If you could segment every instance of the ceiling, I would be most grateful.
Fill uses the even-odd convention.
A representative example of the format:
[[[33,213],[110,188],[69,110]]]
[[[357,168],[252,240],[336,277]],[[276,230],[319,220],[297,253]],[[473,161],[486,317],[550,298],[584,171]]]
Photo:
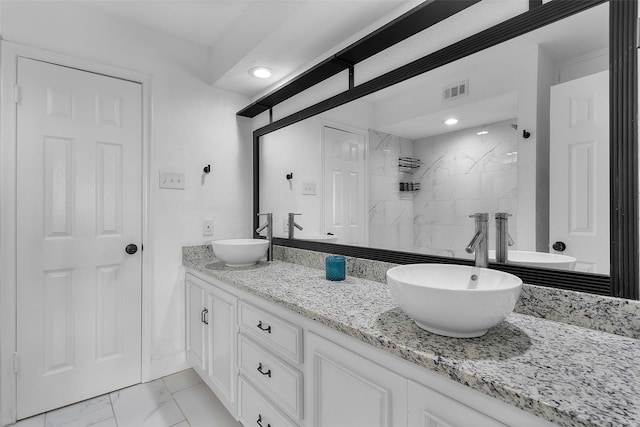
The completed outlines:
[[[369,103],[376,109],[382,107],[382,112],[377,112],[376,130],[413,140],[452,131],[442,122],[449,117],[460,118],[460,123],[455,126],[457,130],[513,118],[518,115],[519,102],[516,87],[508,86],[509,76],[519,76],[521,64],[527,64],[526,58],[530,53],[526,46],[539,46],[556,66],[584,59],[594,52],[606,50],[608,45],[608,4],[602,4],[486,50],[464,58],[440,68],[405,81],[365,97],[360,100]],[[470,92],[482,93],[482,98],[475,101],[473,95],[448,104],[441,102],[441,89],[449,84],[466,80],[470,83]],[[413,103],[417,105],[409,109],[403,109]],[[438,100],[429,102],[429,95]],[[427,88],[436,88],[432,92]]]
[[[420,3],[418,0],[95,0],[86,3],[90,6],[111,14],[178,37],[211,49],[212,57],[210,73],[212,84],[217,87],[256,98],[277,83],[289,78],[375,29]],[[262,80],[249,76],[248,70],[255,66],[265,66],[274,70],[272,77]]]

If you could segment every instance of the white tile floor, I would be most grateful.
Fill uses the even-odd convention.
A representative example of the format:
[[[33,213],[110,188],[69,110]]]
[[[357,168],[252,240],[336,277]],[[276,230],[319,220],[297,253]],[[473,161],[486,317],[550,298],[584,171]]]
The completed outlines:
[[[242,427],[233,418],[196,373],[190,369],[147,383],[137,385],[30,418],[17,422],[14,427],[171,427],[205,427]]]

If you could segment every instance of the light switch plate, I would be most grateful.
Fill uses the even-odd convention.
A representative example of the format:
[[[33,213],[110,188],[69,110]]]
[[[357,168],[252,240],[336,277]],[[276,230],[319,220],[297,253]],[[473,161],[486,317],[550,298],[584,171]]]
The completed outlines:
[[[317,193],[317,184],[314,182],[305,182],[303,183],[302,194],[305,195],[316,195]]]
[[[159,171],[159,187],[167,189],[184,189],[185,187],[184,180],[185,182],[185,177],[184,173],[164,171]]]

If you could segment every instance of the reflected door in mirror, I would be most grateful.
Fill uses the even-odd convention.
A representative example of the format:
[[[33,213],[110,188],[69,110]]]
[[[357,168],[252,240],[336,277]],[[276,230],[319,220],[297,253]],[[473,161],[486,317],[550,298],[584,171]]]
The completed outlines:
[[[324,233],[332,233],[338,237],[338,243],[360,245],[366,244],[365,237],[366,233],[365,214],[365,160],[366,136],[324,125],[323,138],[324,176],[324,199],[323,203],[324,217]]]
[[[608,70],[553,86],[551,90],[550,198],[550,242],[562,241],[567,245],[562,254],[577,258],[576,270],[609,274],[609,118]]]

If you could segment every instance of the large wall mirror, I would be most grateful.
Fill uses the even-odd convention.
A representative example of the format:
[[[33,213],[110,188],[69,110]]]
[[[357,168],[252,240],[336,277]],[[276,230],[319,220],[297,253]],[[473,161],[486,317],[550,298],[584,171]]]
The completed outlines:
[[[475,212],[509,213],[510,252],[508,265],[493,265],[528,277],[530,283],[546,284],[555,280],[560,287],[610,294],[611,245],[610,192],[611,158],[610,105],[615,94],[610,94],[610,3],[603,2],[574,14],[357,99],[281,127],[256,131],[257,187],[256,203],[261,211],[274,213],[274,235],[289,245],[404,262],[471,262],[473,256],[464,250],[474,233],[474,220],[468,217]],[[295,241],[288,240],[288,212],[302,214],[295,217],[302,230],[295,230]],[[489,249],[495,248],[495,226],[491,215]]]

